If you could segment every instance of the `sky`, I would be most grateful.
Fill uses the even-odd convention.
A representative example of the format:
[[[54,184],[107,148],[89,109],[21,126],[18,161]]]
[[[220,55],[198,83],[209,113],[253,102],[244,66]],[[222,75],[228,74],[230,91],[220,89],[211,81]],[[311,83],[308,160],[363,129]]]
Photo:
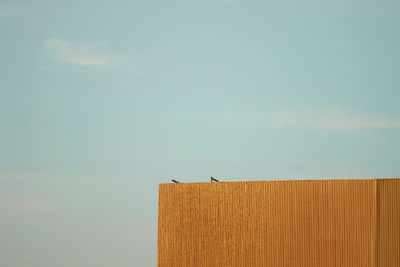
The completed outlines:
[[[182,182],[206,182],[212,176],[224,181],[400,177],[400,123],[400,30],[400,2],[395,0],[235,0],[94,1],[0,0],[0,267],[97,267],[156,266],[158,184],[175,179]]]

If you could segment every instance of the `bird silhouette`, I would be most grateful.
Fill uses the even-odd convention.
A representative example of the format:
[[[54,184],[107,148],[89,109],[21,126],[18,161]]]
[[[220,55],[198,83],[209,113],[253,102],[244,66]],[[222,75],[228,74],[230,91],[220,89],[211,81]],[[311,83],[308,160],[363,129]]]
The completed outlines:
[[[218,182],[220,181],[216,179],[211,176],[210,179],[211,182]]]

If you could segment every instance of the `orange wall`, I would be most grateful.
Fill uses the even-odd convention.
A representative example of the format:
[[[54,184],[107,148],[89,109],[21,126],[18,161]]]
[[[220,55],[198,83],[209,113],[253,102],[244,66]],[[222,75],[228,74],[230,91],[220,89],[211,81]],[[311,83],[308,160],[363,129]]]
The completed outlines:
[[[391,193],[389,198],[378,199],[383,195],[377,193],[378,188],[392,192],[400,192],[400,185],[395,189],[388,185],[379,185],[376,180],[322,180],[318,181],[276,181],[160,184],[159,189],[158,261],[158,266],[269,266],[273,267],[286,266],[328,266],[375,267],[377,263],[394,262],[389,259],[394,252],[398,252],[398,238],[385,239],[388,233],[398,235],[400,227],[392,227],[393,222],[399,222],[398,209],[393,207],[394,202],[398,201],[398,194]],[[387,210],[397,213],[397,217],[385,216]],[[382,225],[388,225],[383,231],[378,229],[377,221]],[[377,209],[377,203],[385,203],[381,209]],[[381,242],[377,246],[375,241],[380,236]],[[387,246],[391,252],[386,257]],[[380,265],[384,266],[400,266],[400,265]]]
[[[378,254],[377,259],[380,266],[396,267],[400,266],[400,179],[378,180],[378,228],[379,229],[378,236]]]

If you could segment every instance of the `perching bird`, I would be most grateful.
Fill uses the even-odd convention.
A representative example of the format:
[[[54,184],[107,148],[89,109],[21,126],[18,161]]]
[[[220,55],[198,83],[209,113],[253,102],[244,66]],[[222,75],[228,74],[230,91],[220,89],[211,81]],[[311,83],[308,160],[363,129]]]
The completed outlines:
[[[210,179],[211,182],[215,181],[213,182],[218,182],[220,181],[216,179],[211,176]]]
[[[175,183],[181,183],[175,180],[170,180]]]

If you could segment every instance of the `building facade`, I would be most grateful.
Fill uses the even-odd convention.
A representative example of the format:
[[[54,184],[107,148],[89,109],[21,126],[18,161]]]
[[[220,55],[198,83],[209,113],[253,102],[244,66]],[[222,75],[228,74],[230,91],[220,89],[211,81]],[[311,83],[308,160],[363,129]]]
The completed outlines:
[[[371,179],[369,180],[303,180],[281,181],[190,183],[159,184],[159,204],[157,261],[159,267],[180,266],[267,266],[275,267],[286,266],[295,267],[338,266],[361,267],[400,267],[400,179]]]

